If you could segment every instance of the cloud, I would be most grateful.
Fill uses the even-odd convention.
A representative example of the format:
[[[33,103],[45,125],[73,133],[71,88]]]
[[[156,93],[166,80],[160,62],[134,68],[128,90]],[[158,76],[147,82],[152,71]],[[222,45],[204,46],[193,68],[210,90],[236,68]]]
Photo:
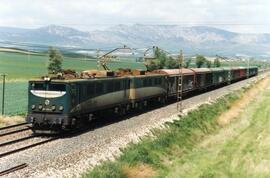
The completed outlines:
[[[132,24],[136,23],[147,24],[169,24],[192,25],[207,25],[219,27],[236,31],[253,32],[270,32],[270,12],[267,7],[270,7],[270,1],[260,0],[255,1],[251,0],[168,0],[112,0],[34,0],[0,0],[0,26],[11,26],[31,28],[52,24],[64,25],[79,28],[85,30],[89,30],[102,27],[106,27],[120,23],[125,24]]]

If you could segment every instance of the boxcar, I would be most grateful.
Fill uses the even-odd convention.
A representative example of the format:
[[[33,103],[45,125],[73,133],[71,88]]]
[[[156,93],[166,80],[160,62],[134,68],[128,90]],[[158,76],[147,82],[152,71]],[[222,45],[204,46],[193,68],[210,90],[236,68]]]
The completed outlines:
[[[247,68],[243,67],[239,67],[240,73],[240,79],[243,79],[247,77]]]
[[[195,72],[196,80],[196,88],[200,90],[203,89],[205,89],[209,87],[213,86],[212,81],[212,75],[213,77],[211,70],[207,68],[190,68]]]
[[[164,74],[167,76],[167,96],[170,97],[174,97],[177,95],[179,76],[180,78],[180,69],[160,69],[154,71],[155,73]],[[195,86],[195,73],[193,70],[189,69],[182,69],[183,77],[183,86],[182,91],[184,94],[190,91],[194,90]]]
[[[210,69],[212,73],[212,82],[214,86],[216,86],[224,84],[227,82],[228,75],[228,71],[223,68],[212,68]]]
[[[238,67],[232,67],[231,70],[231,81],[237,81],[241,79],[240,72],[240,68]]]
[[[254,76],[258,74],[258,67],[250,66],[252,67],[247,68],[248,77],[250,77]]]

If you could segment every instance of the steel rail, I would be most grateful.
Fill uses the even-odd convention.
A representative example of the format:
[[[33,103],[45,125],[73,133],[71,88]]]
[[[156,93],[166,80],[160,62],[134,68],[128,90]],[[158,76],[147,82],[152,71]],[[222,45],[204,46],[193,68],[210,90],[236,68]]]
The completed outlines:
[[[12,144],[20,142],[26,140],[40,136],[38,135],[31,135],[29,136],[24,137],[17,139],[13,140],[2,143],[0,143],[0,147],[1,147]]]
[[[13,154],[18,152],[23,151],[27,149],[33,148],[34,147],[40,145],[56,140],[60,138],[61,137],[56,137],[42,141],[29,145],[19,148],[9,151],[2,153],[0,153],[0,158]]]
[[[0,133],[0,137],[13,134],[21,132],[28,130],[32,129],[31,128],[27,128],[29,127],[21,129],[8,132],[4,133]]]
[[[25,122],[23,123],[17,124],[4,127],[1,127],[0,130],[3,130],[16,127],[24,125],[25,125],[29,124]]]
[[[25,163],[18,165],[8,169],[0,172],[0,176],[4,176],[5,175],[16,171],[27,167],[28,165]]]

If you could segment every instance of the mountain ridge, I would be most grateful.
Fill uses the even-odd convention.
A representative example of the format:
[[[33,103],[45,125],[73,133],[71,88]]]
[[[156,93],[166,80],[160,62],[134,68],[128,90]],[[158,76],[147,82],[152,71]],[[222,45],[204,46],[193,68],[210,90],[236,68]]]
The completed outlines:
[[[107,30],[81,31],[75,28],[56,25],[50,25],[34,29],[30,29],[10,27],[0,27],[0,41],[9,41],[21,43],[25,43],[40,44],[52,46],[68,46],[88,48],[100,48],[117,47],[125,45],[132,47],[136,47],[143,48],[149,46],[160,46],[160,47],[168,50],[175,51],[182,49],[188,53],[195,54],[200,53],[208,55],[220,54],[223,55],[233,55],[241,53],[251,56],[269,55],[270,34],[249,34],[232,32],[214,27],[202,26],[185,27],[177,25],[145,25],[141,24],[127,25],[120,24],[106,29]]]

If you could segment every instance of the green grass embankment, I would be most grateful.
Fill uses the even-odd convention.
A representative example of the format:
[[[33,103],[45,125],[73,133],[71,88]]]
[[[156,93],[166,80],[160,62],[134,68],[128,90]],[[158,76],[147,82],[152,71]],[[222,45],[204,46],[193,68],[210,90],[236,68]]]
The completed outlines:
[[[123,152],[121,156],[115,161],[108,161],[99,166],[98,166],[84,174],[83,177],[93,177],[97,178],[110,177],[110,178],[117,177],[164,177],[171,174],[170,173],[173,167],[177,170],[177,160],[191,153],[203,139],[209,135],[217,133],[222,128],[218,125],[216,120],[219,115],[230,108],[231,104],[242,96],[244,89],[225,96],[219,99],[213,104],[205,104],[201,106],[196,110],[189,113],[179,120],[176,120],[172,123],[167,123],[165,129],[152,131],[153,136],[144,137],[138,144],[131,144],[126,148],[122,150]]]
[[[230,120],[231,124],[228,124],[216,134],[209,135],[197,144],[196,144],[192,150],[180,157],[175,157],[165,173],[166,177],[172,177],[170,178],[181,177],[233,177],[242,178],[251,177],[266,178],[270,177],[270,153],[269,155],[270,146],[270,84],[269,80],[264,80],[260,85],[256,86],[247,92],[243,98],[234,104],[234,107],[224,114],[223,114],[221,119]]]

